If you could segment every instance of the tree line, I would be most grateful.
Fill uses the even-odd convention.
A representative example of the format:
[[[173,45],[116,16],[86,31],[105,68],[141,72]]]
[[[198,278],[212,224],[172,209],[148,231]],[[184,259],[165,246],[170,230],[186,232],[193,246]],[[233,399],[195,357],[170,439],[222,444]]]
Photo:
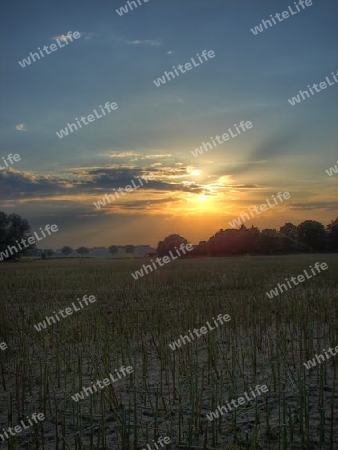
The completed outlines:
[[[201,241],[188,256],[225,256],[249,254],[256,255],[270,255],[317,252],[338,252],[338,217],[325,227],[322,223],[312,220],[306,220],[297,226],[289,222],[278,229],[265,229],[261,230],[256,227],[247,228],[243,225],[238,229],[221,229],[211,236],[208,241]],[[165,240],[158,243],[157,252],[158,256],[163,256],[169,253],[175,247],[179,246],[182,242],[187,243],[186,239],[176,234],[165,237]]]
[[[256,227],[247,228],[243,225],[238,229],[220,229],[206,241],[200,241],[186,257],[201,256],[226,256],[247,254],[258,255],[271,255],[314,252],[338,252],[338,217],[325,227],[322,223],[312,220],[305,220],[297,226],[292,223],[288,222],[279,229],[260,229]],[[30,228],[28,221],[16,214],[7,215],[0,211],[0,252],[5,251],[8,246],[15,246],[16,242],[29,236]],[[187,244],[188,240],[177,234],[173,234],[158,243],[156,251],[157,256],[162,257],[167,255],[182,243]],[[83,255],[89,253],[89,248],[82,246],[76,250],[78,254]],[[62,253],[67,256],[73,252],[72,248],[66,245],[62,248]],[[118,252],[118,245],[110,245],[107,250],[113,255]],[[124,246],[126,253],[133,254],[135,248],[134,244]],[[48,250],[41,256],[45,258],[53,254],[53,250]],[[23,251],[10,257],[16,260]],[[28,248],[35,248],[34,244]]]

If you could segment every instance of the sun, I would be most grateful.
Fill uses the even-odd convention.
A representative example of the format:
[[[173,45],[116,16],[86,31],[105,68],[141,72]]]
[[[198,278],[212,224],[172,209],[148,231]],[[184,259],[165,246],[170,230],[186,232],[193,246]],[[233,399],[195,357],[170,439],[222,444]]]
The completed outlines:
[[[217,210],[217,205],[214,200],[213,196],[204,191],[205,192],[202,192],[190,195],[189,196],[187,200],[190,205],[190,207],[188,208],[191,213],[202,213],[202,214],[214,212],[216,207]]]
[[[201,175],[202,171],[199,169],[190,169],[189,172],[190,175],[197,176]]]
[[[193,174],[191,175],[199,176],[201,174],[201,170],[197,169],[194,169],[191,173]]]
[[[202,193],[198,195],[196,199],[196,201],[201,202],[202,202],[206,201],[208,197],[203,193]]]

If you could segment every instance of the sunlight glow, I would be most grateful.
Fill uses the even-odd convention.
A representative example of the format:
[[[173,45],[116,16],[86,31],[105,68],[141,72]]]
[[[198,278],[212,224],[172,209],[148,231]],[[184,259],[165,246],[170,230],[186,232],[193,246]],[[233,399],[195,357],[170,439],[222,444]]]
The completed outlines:
[[[201,170],[197,169],[195,169],[191,171],[191,175],[198,176],[201,174]]]
[[[187,173],[192,176],[199,176],[203,173],[202,172],[200,169],[196,169],[190,166],[190,168],[188,165],[187,169]]]

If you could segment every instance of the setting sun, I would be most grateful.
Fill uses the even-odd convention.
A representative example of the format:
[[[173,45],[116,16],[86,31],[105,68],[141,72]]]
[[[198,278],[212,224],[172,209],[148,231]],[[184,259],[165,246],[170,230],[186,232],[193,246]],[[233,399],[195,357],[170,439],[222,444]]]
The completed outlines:
[[[189,175],[195,176],[199,176],[203,173],[202,172],[200,169],[193,169],[187,168],[187,173],[188,171]]]
[[[197,199],[199,202],[203,202],[207,200],[207,196],[203,193],[201,194],[199,194],[197,198]]]

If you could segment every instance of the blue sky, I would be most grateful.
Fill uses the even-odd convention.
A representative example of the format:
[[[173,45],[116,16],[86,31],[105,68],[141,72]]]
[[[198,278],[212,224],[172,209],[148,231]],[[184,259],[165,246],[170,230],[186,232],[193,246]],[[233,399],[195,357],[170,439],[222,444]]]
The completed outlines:
[[[329,177],[324,171],[337,162],[338,83],[293,107],[287,101],[299,92],[338,71],[337,34],[338,3],[333,0],[314,1],[309,7],[255,36],[249,29],[294,5],[293,1],[150,0],[120,17],[115,10],[126,4],[122,1],[64,1],[38,0],[31,2],[13,0],[1,5],[2,53],[1,86],[2,91],[0,157],[18,153],[22,159],[9,170],[0,171],[0,210],[19,213],[28,219],[33,229],[48,223],[56,223],[60,231],[49,240],[50,247],[65,245],[155,244],[169,233],[180,233],[194,243],[207,238],[220,228],[227,228],[230,220],[279,191],[290,191],[291,197],[288,203],[247,222],[261,227],[279,227],[289,220],[297,224],[306,219],[318,220],[325,224],[337,216],[337,176]],[[134,178],[151,171],[156,179],[143,189],[128,194],[120,201],[96,211],[92,203],[116,188],[126,186]],[[217,134],[221,135],[241,120],[253,122],[253,129],[196,158],[190,152]],[[179,64],[184,64],[204,50],[214,50],[216,57],[158,88],[152,81]],[[62,139],[55,134],[77,117],[86,116],[108,101],[118,103],[118,109]],[[24,68],[17,63],[69,31],[82,33],[80,38]]]

